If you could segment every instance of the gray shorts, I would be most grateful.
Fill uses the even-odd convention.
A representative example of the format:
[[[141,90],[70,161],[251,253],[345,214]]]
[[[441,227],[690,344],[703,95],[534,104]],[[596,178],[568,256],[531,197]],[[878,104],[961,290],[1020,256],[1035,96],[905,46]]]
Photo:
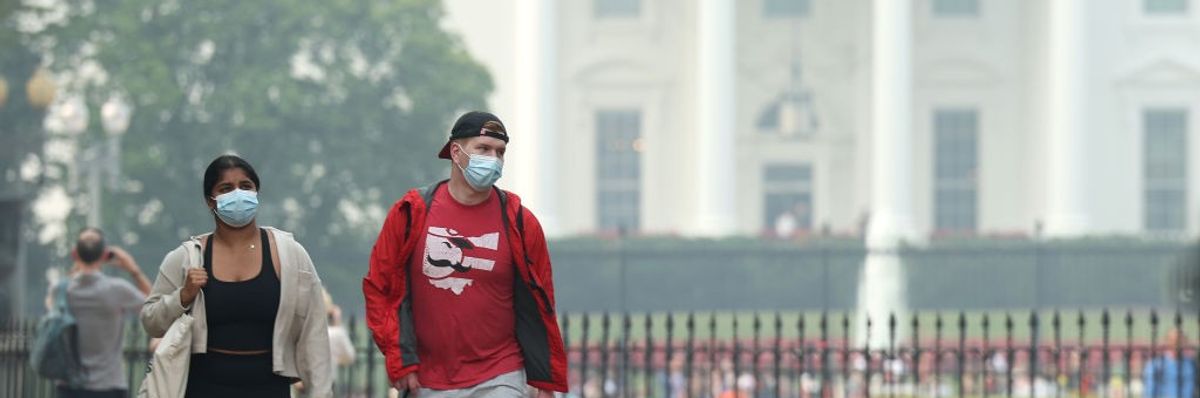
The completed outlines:
[[[417,398],[518,398],[527,396],[526,378],[523,369],[503,374],[472,387],[452,390],[437,390],[422,388],[418,390]]]

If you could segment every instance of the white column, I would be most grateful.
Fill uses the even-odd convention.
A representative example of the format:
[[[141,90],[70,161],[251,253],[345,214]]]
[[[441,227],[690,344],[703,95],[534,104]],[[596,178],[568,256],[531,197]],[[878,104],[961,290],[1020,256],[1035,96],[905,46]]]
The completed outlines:
[[[1084,86],[1085,71],[1085,11],[1084,0],[1052,0],[1049,5],[1049,97],[1050,101],[1048,141],[1045,233],[1049,236],[1078,236],[1086,233],[1089,225],[1087,214],[1085,161],[1087,153],[1082,114],[1085,99]]]
[[[700,0],[698,24],[698,97],[697,118],[698,142],[695,175],[697,212],[694,233],[707,236],[720,236],[734,233],[736,216],[735,199],[736,186],[735,171],[736,94],[735,75],[735,32],[736,4],[735,0]]]
[[[521,186],[528,189],[523,195],[529,208],[535,212],[547,236],[555,236],[561,233],[558,213],[560,197],[558,190],[560,163],[558,140],[557,95],[557,4],[555,0],[517,0],[517,73],[517,119],[521,125],[531,130],[515,132],[513,140],[519,140],[523,152],[532,155],[521,158],[528,162],[519,178],[526,183]]]
[[[872,175],[871,210],[867,237],[869,247],[891,248],[902,240],[912,241],[919,239],[913,223],[912,176],[913,159],[912,107],[912,3],[908,0],[875,0],[873,13],[872,118]]]
[[[902,260],[895,250],[902,241],[913,242],[922,240],[914,228],[912,190],[912,154],[913,150],[912,115],[912,4],[910,0],[874,0],[872,28],[872,174],[871,211],[867,236],[868,253],[863,266],[858,288],[857,330],[856,335],[857,343],[880,347],[887,343],[887,319],[891,314],[904,321],[907,299],[905,274]],[[866,333],[868,316],[873,324],[869,338]],[[899,328],[896,338],[904,338],[904,328]]]

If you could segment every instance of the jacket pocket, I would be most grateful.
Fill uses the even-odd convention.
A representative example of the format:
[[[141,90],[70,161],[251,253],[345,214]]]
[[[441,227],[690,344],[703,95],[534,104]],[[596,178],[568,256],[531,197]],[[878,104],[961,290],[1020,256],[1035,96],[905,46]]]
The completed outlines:
[[[302,318],[308,315],[311,304],[311,299],[313,295],[313,289],[317,288],[314,282],[316,279],[315,275],[310,272],[304,271],[298,271],[297,278],[297,287],[296,294],[293,298],[295,303],[295,315]]]

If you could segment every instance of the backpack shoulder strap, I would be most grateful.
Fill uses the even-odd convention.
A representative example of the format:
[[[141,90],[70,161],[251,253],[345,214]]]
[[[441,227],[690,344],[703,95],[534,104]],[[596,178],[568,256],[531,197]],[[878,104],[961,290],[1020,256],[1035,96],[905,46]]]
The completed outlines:
[[[68,297],[67,292],[69,284],[70,278],[68,275],[64,280],[60,281],[55,288],[55,308],[62,313],[67,314],[69,310],[67,301]]]
[[[525,232],[524,227],[524,215],[525,209],[523,205],[521,205],[516,214],[516,219],[511,221],[511,222],[515,223],[515,228],[518,234],[518,240],[519,238],[523,247],[524,245],[524,236]],[[501,208],[502,220],[506,228],[509,221],[507,215],[508,193],[502,189],[494,188],[500,201]],[[529,254],[526,250],[526,258],[528,261]]]
[[[427,216],[432,207],[431,205],[438,189],[442,185],[448,182],[448,180],[437,181],[423,187],[417,188],[417,192],[421,197],[424,203],[424,212]],[[402,207],[407,213],[404,239],[407,240],[411,234],[413,213],[411,205]]]
[[[524,215],[525,209],[523,205],[518,209],[515,222],[518,232],[523,236],[525,232],[524,229]]]
[[[418,191],[424,202],[426,215],[431,207],[434,197],[439,187],[447,182],[449,180],[443,180],[428,185],[420,188],[419,187]]]

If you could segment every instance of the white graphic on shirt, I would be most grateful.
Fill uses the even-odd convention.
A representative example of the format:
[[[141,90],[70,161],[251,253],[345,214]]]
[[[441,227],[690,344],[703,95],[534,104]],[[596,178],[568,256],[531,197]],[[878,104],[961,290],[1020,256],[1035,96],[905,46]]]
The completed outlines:
[[[496,261],[483,258],[464,256],[464,249],[468,250],[481,249],[498,250],[499,238],[499,232],[488,233],[475,237],[462,236],[456,230],[440,227],[429,227],[427,236],[425,253],[422,270],[433,286],[451,291],[460,296],[466,287],[473,284],[473,279],[463,278],[472,270],[492,271]],[[450,276],[458,273],[460,276]]]

